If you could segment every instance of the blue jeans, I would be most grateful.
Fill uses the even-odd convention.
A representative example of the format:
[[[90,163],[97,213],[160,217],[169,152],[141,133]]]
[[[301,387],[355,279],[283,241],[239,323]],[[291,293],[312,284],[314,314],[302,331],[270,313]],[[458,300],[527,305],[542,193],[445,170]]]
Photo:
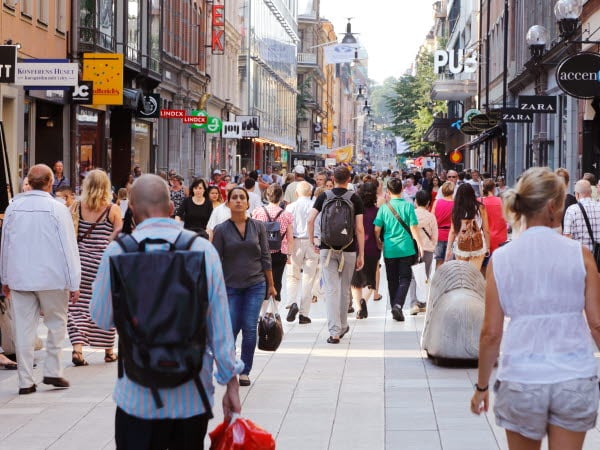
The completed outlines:
[[[414,256],[408,256],[410,257],[388,258],[384,258],[386,270],[391,307],[397,305],[402,309],[411,283],[412,275],[411,267],[414,262]]]
[[[227,287],[227,291],[232,328],[235,341],[241,329],[242,332],[241,357],[245,367],[241,374],[247,375],[251,372],[257,339],[257,324],[260,311],[265,296],[266,288],[266,282],[261,283],[245,288],[233,288]]]

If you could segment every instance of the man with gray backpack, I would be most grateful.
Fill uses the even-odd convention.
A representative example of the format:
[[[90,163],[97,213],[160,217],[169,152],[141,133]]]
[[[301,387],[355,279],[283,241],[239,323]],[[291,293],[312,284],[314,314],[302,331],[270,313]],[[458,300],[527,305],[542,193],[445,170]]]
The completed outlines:
[[[227,296],[220,259],[214,247],[206,240],[182,228],[182,224],[170,218],[173,208],[166,182],[156,175],[141,175],[130,190],[130,205],[138,225],[131,235],[121,235],[107,247],[103,255],[94,284],[90,310],[91,319],[100,327],[106,329],[116,326],[119,333],[119,374],[113,395],[116,405],[115,433],[116,449],[123,450],[158,448],[183,449],[202,448],[209,420],[212,416],[213,371],[218,383],[228,386],[222,400],[225,418],[241,411],[237,376],[245,366],[236,357]]]
[[[319,252],[327,309],[328,325],[330,336],[326,341],[331,344],[338,344],[340,340],[349,330],[347,319],[347,312],[350,299],[350,284],[354,270],[361,270],[364,264],[364,235],[363,218],[364,206],[359,196],[347,188],[350,181],[350,172],[346,167],[340,166],[334,170],[334,188],[321,194],[316,200],[310,212],[307,225],[309,239],[315,246],[315,250]],[[321,236],[320,243],[315,242],[315,219],[321,212]]]

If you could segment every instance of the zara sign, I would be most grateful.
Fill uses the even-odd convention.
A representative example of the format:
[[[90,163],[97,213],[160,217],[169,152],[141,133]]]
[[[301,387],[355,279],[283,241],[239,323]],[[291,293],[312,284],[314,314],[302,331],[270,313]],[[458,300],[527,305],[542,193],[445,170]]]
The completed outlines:
[[[582,52],[566,58],[560,62],[556,72],[556,80],[559,87],[566,93],[571,96],[582,99],[588,99],[600,96],[600,54],[588,52]]]

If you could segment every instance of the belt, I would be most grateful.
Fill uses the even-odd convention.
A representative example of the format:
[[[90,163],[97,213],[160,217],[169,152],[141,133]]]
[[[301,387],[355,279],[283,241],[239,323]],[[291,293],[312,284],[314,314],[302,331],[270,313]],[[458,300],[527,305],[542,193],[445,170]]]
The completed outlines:
[[[307,237],[299,237],[295,236],[292,238],[300,240],[305,240],[309,238]]]

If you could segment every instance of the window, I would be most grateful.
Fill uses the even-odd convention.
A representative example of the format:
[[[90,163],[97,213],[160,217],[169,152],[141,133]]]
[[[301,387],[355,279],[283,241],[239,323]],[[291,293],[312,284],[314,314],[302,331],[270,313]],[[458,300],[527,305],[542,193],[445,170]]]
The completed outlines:
[[[62,33],[66,33],[66,0],[56,0],[56,31]]]
[[[21,0],[21,14],[26,16],[30,18],[33,16],[33,9],[32,4],[33,0]],[[10,2],[13,0],[7,0]]]
[[[5,6],[12,10],[14,10],[19,1],[20,0],[4,0],[3,2]]]
[[[38,23],[41,23],[47,25],[48,23],[48,0],[37,0],[38,3],[37,18]]]

